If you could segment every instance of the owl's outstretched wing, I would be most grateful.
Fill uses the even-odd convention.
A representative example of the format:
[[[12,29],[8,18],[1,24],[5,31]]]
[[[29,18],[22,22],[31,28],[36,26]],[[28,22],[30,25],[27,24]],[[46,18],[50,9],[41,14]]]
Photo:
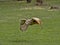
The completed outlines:
[[[29,25],[30,24],[26,24],[28,23],[27,20],[21,20],[20,25],[20,30],[22,31],[26,31]]]

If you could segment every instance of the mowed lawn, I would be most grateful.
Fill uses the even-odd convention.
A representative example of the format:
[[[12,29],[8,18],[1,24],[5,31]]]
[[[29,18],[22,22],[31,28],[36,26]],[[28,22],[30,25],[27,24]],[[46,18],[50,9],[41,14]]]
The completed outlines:
[[[59,9],[51,11],[49,8],[45,8],[43,7],[44,8],[33,6],[29,6],[29,7],[27,6],[31,4],[26,5],[26,3],[24,2],[20,3],[22,2],[0,2],[0,45],[60,45],[60,9],[58,10]],[[42,20],[43,24],[42,25],[42,30],[40,26],[41,25],[35,25],[29,26],[26,32],[24,32],[20,31],[20,20],[26,18],[31,18],[32,17],[38,17]],[[55,4],[56,2],[57,1],[54,2]],[[60,4],[60,3],[56,3],[58,4]]]

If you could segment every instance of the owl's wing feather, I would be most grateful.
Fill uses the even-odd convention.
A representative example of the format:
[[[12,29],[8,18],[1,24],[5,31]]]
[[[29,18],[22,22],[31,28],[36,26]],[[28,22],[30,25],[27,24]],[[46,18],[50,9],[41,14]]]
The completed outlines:
[[[24,23],[23,25],[20,25],[20,30],[22,31],[26,31],[28,27],[28,25]]]
[[[26,19],[22,19],[20,23],[20,25],[23,25],[26,21]]]
[[[22,31],[26,31],[29,25],[30,25],[30,21],[32,20],[29,19],[27,20],[22,20],[20,24],[20,30]]]

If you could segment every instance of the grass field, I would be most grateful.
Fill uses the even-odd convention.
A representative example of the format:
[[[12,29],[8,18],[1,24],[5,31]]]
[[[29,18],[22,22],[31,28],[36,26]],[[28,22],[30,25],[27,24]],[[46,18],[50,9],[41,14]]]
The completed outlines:
[[[29,3],[27,6],[25,2],[18,2],[20,3],[16,2],[0,2],[0,45],[60,45],[60,8],[59,10],[57,9],[58,10],[48,11],[50,9],[45,8],[41,9],[40,7],[32,6],[30,6],[27,8],[28,5],[30,5]],[[19,28],[20,28],[20,20],[24,18],[29,18],[33,17],[33,16],[41,18],[41,19],[43,23],[42,27],[43,26],[42,30],[39,25],[37,25],[29,26],[29,27],[26,32],[21,32]],[[60,0],[54,1],[55,0],[51,1],[51,2],[50,4],[50,1],[48,1],[50,5],[51,3],[51,6],[53,1],[53,5],[54,4],[60,5]]]

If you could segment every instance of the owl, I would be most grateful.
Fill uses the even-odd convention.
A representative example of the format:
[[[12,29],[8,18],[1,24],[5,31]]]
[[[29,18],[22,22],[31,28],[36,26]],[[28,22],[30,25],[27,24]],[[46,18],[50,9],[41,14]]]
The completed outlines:
[[[36,24],[40,24],[41,26],[41,19],[37,18],[38,17],[34,17],[30,19],[22,19],[20,22],[20,30],[22,31],[26,31],[29,26]]]

